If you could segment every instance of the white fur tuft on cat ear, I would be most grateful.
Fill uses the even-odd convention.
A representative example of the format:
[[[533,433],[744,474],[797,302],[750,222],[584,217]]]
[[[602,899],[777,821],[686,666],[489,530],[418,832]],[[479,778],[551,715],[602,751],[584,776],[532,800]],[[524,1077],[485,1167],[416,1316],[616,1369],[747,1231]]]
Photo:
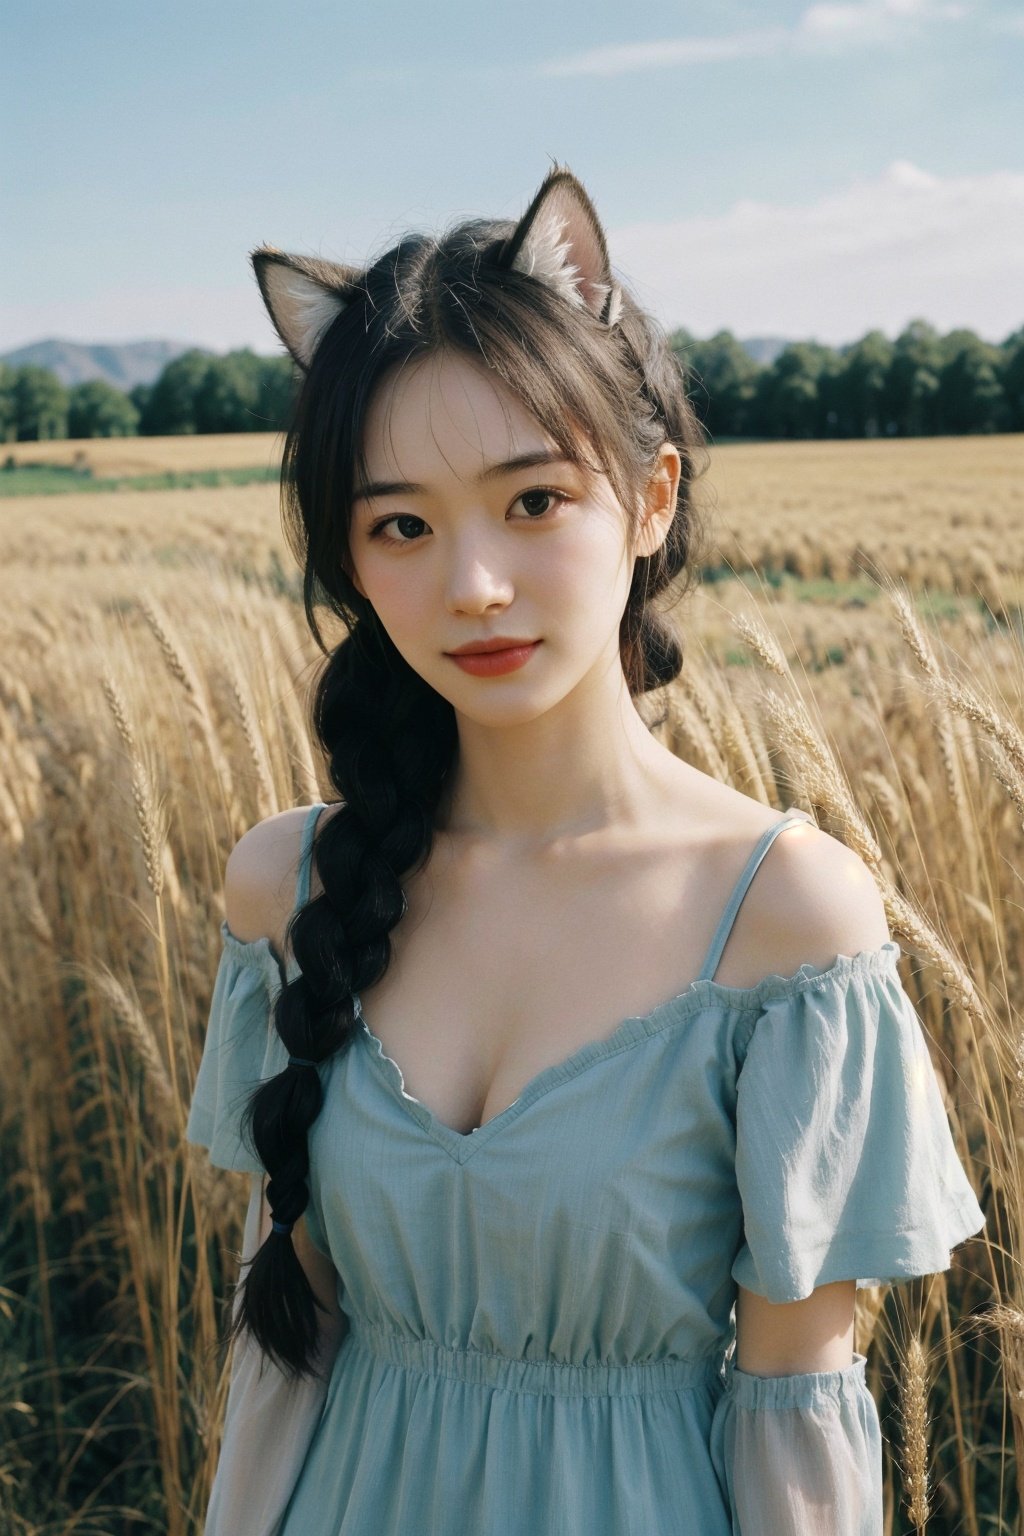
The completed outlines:
[[[558,291],[569,302],[580,308],[585,306],[578,282],[580,275],[579,268],[569,261],[570,241],[559,239],[565,228],[567,220],[542,213],[535,221],[512,263],[512,268],[547,283]]]
[[[503,260],[507,267],[543,281],[576,308],[586,308],[596,316],[601,316],[607,304],[607,324],[612,325],[621,311],[621,292],[611,279],[609,259],[603,230],[593,205],[581,182],[565,167],[556,167],[547,177],[504,248]]]
[[[357,269],[313,258],[289,254],[270,246],[263,246],[251,252],[251,259],[264,301],[276,330],[287,349],[304,370],[308,368],[316,348],[324,333],[353,297],[360,275]]]

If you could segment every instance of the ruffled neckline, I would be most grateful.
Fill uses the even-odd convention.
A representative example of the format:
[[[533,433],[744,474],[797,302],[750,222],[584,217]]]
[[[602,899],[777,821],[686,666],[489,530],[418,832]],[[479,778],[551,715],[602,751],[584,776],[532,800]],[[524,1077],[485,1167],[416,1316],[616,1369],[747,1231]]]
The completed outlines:
[[[751,988],[728,987],[707,978],[698,978],[680,993],[663,1001],[646,1014],[626,1016],[611,1032],[586,1042],[562,1059],[541,1069],[523,1087],[515,1099],[485,1122],[467,1132],[458,1131],[439,1118],[424,1102],[407,1092],[401,1065],[387,1053],[365,1016],[359,994],[353,994],[359,1035],[376,1073],[405,1110],[461,1164],[537,1100],[559,1084],[576,1077],[595,1064],[678,1027],[692,1016],[716,1007],[748,1017],[751,1030],[768,1003],[797,996],[813,988],[842,990],[854,977],[898,979],[896,967],[901,950],[899,944],[890,939],[877,948],[859,951],[854,955],[839,954],[830,966],[818,967],[807,961],[789,976],[771,973]]]

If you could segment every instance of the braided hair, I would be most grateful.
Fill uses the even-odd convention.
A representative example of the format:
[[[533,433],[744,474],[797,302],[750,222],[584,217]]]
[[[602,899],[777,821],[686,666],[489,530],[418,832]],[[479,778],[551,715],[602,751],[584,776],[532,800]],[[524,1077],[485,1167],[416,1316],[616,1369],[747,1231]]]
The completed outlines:
[[[363,478],[363,427],[379,381],[390,368],[429,354],[458,353],[482,364],[515,393],[571,462],[593,468],[587,455],[596,455],[632,527],[663,444],[676,447],[682,460],[675,511],[665,539],[653,554],[636,558],[619,630],[619,658],[634,699],[672,681],[683,667],[682,645],[656,602],[670,588],[679,597],[694,581],[703,530],[695,516],[691,488],[708,463],[704,437],[684,387],[684,374],[660,327],[612,276],[603,231],[587,192],[567,168],[554,166],[521,220],[464,220],[439,236],[407,235],[364,270],[260,246],[251,257],[270,317],[301,371],[282,463],[282,508],[286,539],[302,569],[305,617],[325,659],[314,690],[310,719],[341,806],[320,820],[311,852],[323,891],[291,914],[286,938],[300,970],[276,998],[273,1023],[289,1054],[320,1064],[350,1046],[356,1031],[354,998],[385,974],[391,955],[391,933],[408,909],[402,879],[426,865],[443,813],[443,791],[459,745],[454,708],[404,660],[354,582],[348,539],[354,488]],[[308,1206],[308,1134],[323,1105],[320,1073],[297,1064],[258,1084],[244,1108],[242,1130],[269,1175],[267,1198],[276,1224],[247,1267],[227,1340],[246,1330],[289,1375],[314,1375],[320,1308],[287,1230]],[[317,602],[341,619],[346,632],[334,649],[326,648],[315,614]]]

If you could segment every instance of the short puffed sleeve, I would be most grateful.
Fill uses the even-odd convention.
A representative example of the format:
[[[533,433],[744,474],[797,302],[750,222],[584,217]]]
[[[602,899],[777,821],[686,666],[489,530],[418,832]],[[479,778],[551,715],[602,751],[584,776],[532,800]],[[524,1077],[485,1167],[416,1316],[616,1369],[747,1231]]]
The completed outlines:
[[[221,1168],[263,1173],[264,1168],[241,1137],[241,1116],[252,1090],[262,1079],[279,1074],[287,1065],[287,1050],[272,1023],[273,1006],[282,985],[279,965],[267,939],[242,943],[223,922],[221,928],[222,948],[214,985],[205,1040],[185,1129],[185,1140],[208,1148],[211,1163]]]
[[[802,968],[794,978],[770,978],[738,1069],[736,1108],[736,1179],[742,1205],[743,1241],[730,1270],[737,1283],[773,1302],[797,1301],[825,1283],[852,1278],[861,1286],[931,1274],[950,1268],[952,1249],[983,1228],[986,1219],[960,1161],[918,1015],[898,973],[899,944],[890,940],[878,949],[842,956],[829,969]]]

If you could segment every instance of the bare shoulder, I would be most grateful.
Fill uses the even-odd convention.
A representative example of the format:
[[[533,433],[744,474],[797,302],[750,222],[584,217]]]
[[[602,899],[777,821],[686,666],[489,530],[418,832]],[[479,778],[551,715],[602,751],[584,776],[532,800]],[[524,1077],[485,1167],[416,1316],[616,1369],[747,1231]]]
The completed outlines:
[[[726,986],[753,987],[768,974],[791,975],[805,963],[817,968],[831,967],[837,956],[875,950],[891,938],[881,893],[869,865],[839,839],[801,818],[791,818],[771,840],[746,888],[715,971],[715,978]],[[723,911],[732,880],[738,880],[759,839],[784,821],[786,814],[685,764],[674,769],[673,790],[680,813],[674,818],[680,847],[699,848],[706,869],[716,865],[722,872],[708,875]]]
[[[768,937],[775,959],[772,970],[789,975],[805,962],[817,967],[830,966],[839,954],[851,955],[876,949],[891,938],[880,889],[864,860],[837,838],[807,822],[797,821],[776,836],[759,867],[748,896],[758,928]]]
[[[225,917],[231,932],[244,943],[266,937],[272,941],[279,956],[283,953],[285,929],[293,908],[302,832],[310,808],[300,806],[279,812],[254,825],[236,843],[227,860],[224,878]]]

